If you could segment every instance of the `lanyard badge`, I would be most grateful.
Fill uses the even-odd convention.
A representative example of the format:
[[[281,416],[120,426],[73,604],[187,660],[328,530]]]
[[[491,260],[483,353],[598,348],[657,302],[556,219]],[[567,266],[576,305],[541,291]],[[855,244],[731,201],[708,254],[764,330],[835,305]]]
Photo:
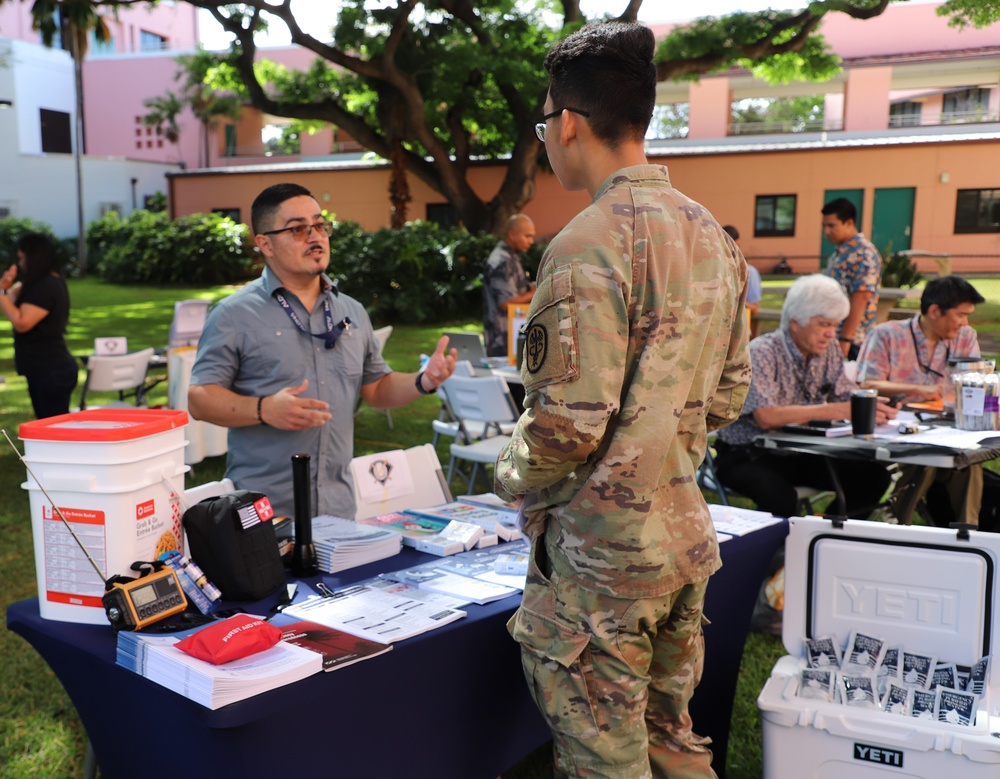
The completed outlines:
[[[314,333],[307,329],[297,313],[291,306],[280,290],[273,294],[279,304],[299,331],[312,337],[322,339],[326,349],[332,349],[343,332],[349,330],[352,323],[348,317],[344,317],[340,322],[335,324],[333,320],[332,307],[327,296],[323,296],[323,305],[325,329],[325,333]]]

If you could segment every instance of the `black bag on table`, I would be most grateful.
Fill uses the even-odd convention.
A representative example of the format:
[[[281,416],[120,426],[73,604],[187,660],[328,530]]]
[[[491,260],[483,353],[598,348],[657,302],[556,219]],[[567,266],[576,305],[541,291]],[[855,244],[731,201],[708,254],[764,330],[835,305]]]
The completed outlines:
[[[218,497],[205,499],[187,510],[183,517],[183,525],[187,535],[191,558],[201,567],[208,579],[218,587],[224,599],[237,601],[258,600],[276,592],[285,582],[285,572],[278,549],[270,505],[263,493],[245,490],[238,490]]]

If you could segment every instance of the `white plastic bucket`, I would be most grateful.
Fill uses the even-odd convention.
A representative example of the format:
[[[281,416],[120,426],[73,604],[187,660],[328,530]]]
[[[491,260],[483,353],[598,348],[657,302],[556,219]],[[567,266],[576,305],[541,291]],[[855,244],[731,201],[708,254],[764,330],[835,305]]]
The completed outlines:
[[[185,475],[183,427],[188,423],[185,411],[113,408],[88,410],[22,424],[19,433],[25,447],[25,460],[32,472],[22,487],[29,491],[40,613],[45,619],[92,624],[108,624],[101,602],[105,580],[114,575],[136,576],[129,566],[137,560],[154,560],[162,551],[181,548],[181,503]],[[54,501],[74,532],[68,530],[52,505]],[[73,532],[86,548],[86,553],[73,538]]]

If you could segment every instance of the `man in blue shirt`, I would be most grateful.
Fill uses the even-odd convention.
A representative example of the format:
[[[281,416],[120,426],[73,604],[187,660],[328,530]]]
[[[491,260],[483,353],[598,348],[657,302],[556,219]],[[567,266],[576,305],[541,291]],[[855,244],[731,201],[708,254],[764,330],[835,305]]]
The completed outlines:
[[[277,514],[290,515],[294,512],[290,457],[301,452],[311,455],[312,513],[354,518],[355,504],[349,466],[353,454],[354,410],[359,395],[373,408],[395,408],[432,392],[452,374],[457,356],[454,348],[446,353],[448,337],[442,337],[424,371],[406,374],[394,373],[382,359],[367,312],[359,302],[339,292],[325,272],[330,260],[330,226],[310,192],[299,185],[285,183],[266,188],[253,203],[251,217],[255,243],[267,263],[261,277],[211,308],[200,340],[189,391],[189,410],[193,417],[230,428],[226,475],[241,489],[253,489],[267,494]]]

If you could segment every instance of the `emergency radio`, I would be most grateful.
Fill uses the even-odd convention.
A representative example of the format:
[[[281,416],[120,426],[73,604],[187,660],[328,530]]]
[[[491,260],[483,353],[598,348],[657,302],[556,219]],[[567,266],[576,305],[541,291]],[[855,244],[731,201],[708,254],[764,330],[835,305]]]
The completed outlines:
[[[116,575],[107,580],[102,603],[109,621],[116,630],[136,631],[187,609],[187,601],[174,571],[164,566],[163,561],[149,562],[138,561],[132,564],[131,569],[139,572],[139,579]]]

